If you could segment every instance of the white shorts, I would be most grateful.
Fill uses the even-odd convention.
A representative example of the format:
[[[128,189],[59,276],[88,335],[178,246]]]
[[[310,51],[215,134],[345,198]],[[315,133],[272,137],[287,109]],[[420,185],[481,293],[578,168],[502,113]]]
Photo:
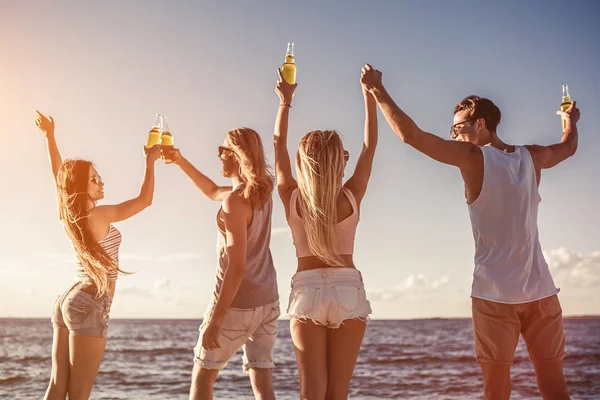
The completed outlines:
[[[331,328],[338,328],[344,320],[353,319],[366,320],[372,312],[369,301],[367,300],[361,274],[356,268],[324,268],[302,271],[295,274],[292,279],[292,286],[287,313],[290,319],[309,320],[316,324]]]
[[[202,347],[202,333],[209,316],[213,313],[214,303],[209,305],[205,314],[203,324],[199,327],[200,334],[198,342],[194,350],[194,362],[204,368],[211,369],[224,369],[229,359],[242,347],[244,351],[243,360],[243,370],[247,373],[249,368],[274,368],[273,355],[277,333],[277,320],[280,314],[279,300],[273,303],[251,309],[240,309],[232,308],[228,309],[224,318],[219,336],[220,349],[207,350]]]

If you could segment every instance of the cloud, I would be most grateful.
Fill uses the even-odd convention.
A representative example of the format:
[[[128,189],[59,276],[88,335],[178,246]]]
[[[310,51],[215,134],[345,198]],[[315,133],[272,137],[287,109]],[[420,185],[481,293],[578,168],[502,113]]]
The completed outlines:
[[[369,292],[368,296],[371,301],[389,301],[404,297],[414,298],[430,294],[432,292],[439,289],[451,281],[449,276],[443,276],[438,279],[433,279],[420,274],[414,274],[409,276],[401,283],[392,289],[378,292]]]
[[[400,285],[396,288],[400,291],[404,291],[416,289],[420,289],[431,290],[436,289],[441,286],[449,282],[450,278],[447,276],[443,276],[439,279],[433,280],[421,274],[416,275],[411,275]]]
[[[169,291],[171,287],[171,280],[169,279],[163,279],[158,281],[154,284],[155,291]]]
[[[119,295],[136,297],[151,298],[155,297],[155,293],[151,291],[138,288],[137,286],[131,285],[125,285],[127,286],[122,286],[117,289]]]
[[[600,286],[600,250],[587,254],[572,252],[563,247],[543,252],[544,256],[557,286],[564,286],[576,288],[584,288],[596,286]]]
[[[166,278],[155,281],[151,289],[140,288],[139,286],[131,285],[124,286],[117,289],[120,295],[132,297],[139,297],[147,299],[151,298],[154,299],[160,299],[165,302],[179,304],[181,299],[178,297],[173,295],[172,289],[173,288],[171,279]],[[178,294],[179,290],[175,293]]]

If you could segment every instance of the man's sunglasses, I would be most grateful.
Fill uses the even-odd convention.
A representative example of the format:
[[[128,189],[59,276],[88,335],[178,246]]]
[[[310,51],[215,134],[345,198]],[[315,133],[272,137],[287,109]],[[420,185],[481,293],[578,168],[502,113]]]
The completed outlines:
[[[475,122],[473,121],[477,121],[477,117],[476,119],[469,119],[455,124],[451,126],[450,131],[450,133],[453,138],[457,136],[458,135],[457,130],[459,130],[463,128],[465,124]]]

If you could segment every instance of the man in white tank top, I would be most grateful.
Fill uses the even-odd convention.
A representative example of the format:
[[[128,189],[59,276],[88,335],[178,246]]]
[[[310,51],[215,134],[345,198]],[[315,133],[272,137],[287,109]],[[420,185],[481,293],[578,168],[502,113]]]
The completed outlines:
[[[382,85],[382,73],[376,70],[368,70],[364,79],[391,127],[401,140],[437,161],[458,167],[463,178],[476,247],[472,292],[473,325],[477,360],[481,366],[484,378],[484,399],[510,399],[510,370],[519,335],[523,336],[536,372],[539,389],[544,399],[570,399],[563,374],[564,340],[562,313],[555,286],[543,256],[538,236],[537,216],[540,199],[538,188],[542,169],[553,167],[574,154],[577,148],[578,136],[576,124],[581,115],[574,102],[565,112],[557,111],[566,124],[560,143],[547,146],[531,145],[521,146],[507,145],[495,133],[501,117],[500,110],[488,99],[472,96],[463,99],[454,109],[454,119],[450,132],[453,140],[446,140],[422,130],[398,107]]]

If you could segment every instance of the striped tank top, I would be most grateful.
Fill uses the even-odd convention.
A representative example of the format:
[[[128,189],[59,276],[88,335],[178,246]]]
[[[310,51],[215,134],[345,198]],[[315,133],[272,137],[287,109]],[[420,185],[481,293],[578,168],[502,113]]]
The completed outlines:
[[[99,241],[98,242],[108,255],[116,264],[118,267],[119,263],[119,249],[122,238],[120,231],[111,224],[109,231],[105,238]],[[76,262],[78,266],[76,270],[76,281],[89,282],[93,281],[91,277],[86,273],[77,254],[75,254]],[[109,281],[116,281],[118,274],[116,270],[110,272],[108,277]]]

